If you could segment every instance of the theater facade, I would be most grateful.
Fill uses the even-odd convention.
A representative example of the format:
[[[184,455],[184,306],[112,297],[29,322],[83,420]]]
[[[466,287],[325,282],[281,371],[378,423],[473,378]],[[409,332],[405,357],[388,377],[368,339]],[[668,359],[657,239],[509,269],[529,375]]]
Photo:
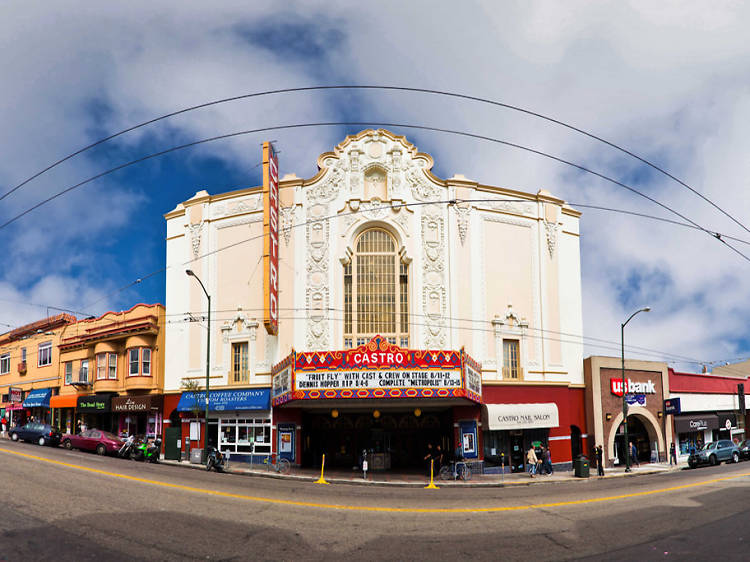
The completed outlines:
[[[587,451],[581,342],[560,334],[582,334],[578,212],[542,188],[534,194],[485,184],[457,174],[445,180],[433,174],[433,159],[404,138],[385,130],[364,130],[319,156],[317,174],[305,180],[287,172],[278,182],[217,195],[201,191],[165,215],[167,225],[165,422],[183,426],[191,420],[192,447],[213,443],[227,451],[277,453],[302,466],[317,466],[324,453],[333,466],[353,468],[366,450],[375,469],[418,467],[429,443],[482,462],[486,470],[524,470],[523,451],[531,446],[549,445],[554,463],[569,463],[578,452]],[[210,329],[210,383],[212,392],[258,391],[269,395],[256,410],[210,410],[207,436],[204,415],[180,402],[190,381],[205,384],[206,326]],[[189,267],[211,297],[211,320],[208,324],[207,299],[201,286],[184,271]]]

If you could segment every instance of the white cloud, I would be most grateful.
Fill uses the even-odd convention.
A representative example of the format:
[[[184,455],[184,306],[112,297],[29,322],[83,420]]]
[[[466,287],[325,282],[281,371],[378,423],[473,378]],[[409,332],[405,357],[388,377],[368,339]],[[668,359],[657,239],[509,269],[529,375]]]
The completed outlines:
[[[746,128],[750,115],[747,27],[750,9],[742,3],[659,2],[517,2],[465,4],[424,2],[359,4],[336,2],[282,6],[277,3],[230,2],[208,7],[200,2],[64,7],[16,5],[0,21],[0,36],[13,40],[0,54],[6,80],[0,96],[0,183],[10,185],[66,152],[104,134],[193,103],[265,89],[331,83],[395,84],[456,91],[520,105],[590,130],[656,161],[750,225],[750,158]],[[704,234],[635,218],[585,211],[582,222],[585,333],[618,341],[620,321],[646,301],[654,310],[627,331],[629,343],[704,359],[749,352],[741,319],[750,313],[744,280],[749,264]],[[572,132],[511,111],[428,95],[361,92],[295,94],[235,102],[181,116],[121,139],[131,149],[154,138],[161,146],[242,129],[353,116],[468,130],[548,151],[626,180],[710,228],[750,239],[746,233],[692,194],[608,148]],[[462,173],[480,181],[532,191],[545,188],[572,201],[618,207],[668,216],[652,205],[610,185],[517,150],[459,137],[401,130],[436,158],[439,173]],[[38,253],[42,263],[58,260],[68,272],[80,266],[86,241],[108,232],[111,209],[98,186],[57,202],[24,223],[35,228],[14,229],[14,268],[24,252]],[[282,171],[312,176],[317,155],[341,139],[336,129],[302,130],[274,132],[282,149]],[[40,195],[101,169],[102,163],[79,157],[0,205],[1,216],[25,207]],[[185,152],[186,166],[195,154],[209,154],[250,170],[257,163],[260,134]],[[146,193],[111,179],[106,188],[117,200],[115,240],[120,243]],[[70,249],[44,253],[45,243],[54,231]],[[5,274],[3,278],[28,298],[22,278]],[[52,273],[35,266],[35,284]],[[262,48],[264,38],[274,42],[275,50]],[[101,104],[93,121],[93,103]]]

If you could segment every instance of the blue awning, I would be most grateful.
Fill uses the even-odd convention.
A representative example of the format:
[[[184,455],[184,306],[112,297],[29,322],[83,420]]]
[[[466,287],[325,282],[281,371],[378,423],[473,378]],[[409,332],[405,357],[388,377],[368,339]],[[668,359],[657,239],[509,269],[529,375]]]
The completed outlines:
[[[222,390],[209,392],[209,411],[235,411],[270,410],[270,388],[255,389]],[[178,412],[205,411],[205,392],[183,392],[177,406]]]
[[[22,406],[25,408],[34,408],[36,407],[49,408],[50,399],[52,394],[52,389],[36,389],[38,390],[33,390],[28,393],[26,398],[23,402]]]

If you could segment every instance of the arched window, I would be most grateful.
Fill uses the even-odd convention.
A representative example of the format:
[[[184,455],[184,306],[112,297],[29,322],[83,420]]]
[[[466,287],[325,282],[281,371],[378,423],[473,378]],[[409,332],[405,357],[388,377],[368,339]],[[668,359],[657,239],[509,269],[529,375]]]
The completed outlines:
[[[344,266],[344,347],[349,348],[365,344],[375,335],[380,334],[393,344],[409,347],[408,265],[399,257],[396,242],[392,235],[383,229],[372,229],[364,232],[358,237],[351,261]]]

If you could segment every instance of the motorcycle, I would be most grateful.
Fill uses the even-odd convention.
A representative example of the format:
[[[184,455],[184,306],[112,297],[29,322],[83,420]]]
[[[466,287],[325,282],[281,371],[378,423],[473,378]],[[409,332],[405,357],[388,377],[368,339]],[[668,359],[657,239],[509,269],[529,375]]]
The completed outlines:
[[[129,435],[121,447],[118,451],[118,456],[121,458],[131,458],[134,451],[135,445],[135,439],[133,435]]]
[[[225,462],[224,455],[214,447],[209,446],[206,464],[206,471],[210,471],[212,467],[217,472],[224,472]]]
[[[131,459],[139,461],[158,463],[161,449],[161,439],[157,438],[151,443],[148,438],[145,438],[135,443],[134,448],[131,454]]]

